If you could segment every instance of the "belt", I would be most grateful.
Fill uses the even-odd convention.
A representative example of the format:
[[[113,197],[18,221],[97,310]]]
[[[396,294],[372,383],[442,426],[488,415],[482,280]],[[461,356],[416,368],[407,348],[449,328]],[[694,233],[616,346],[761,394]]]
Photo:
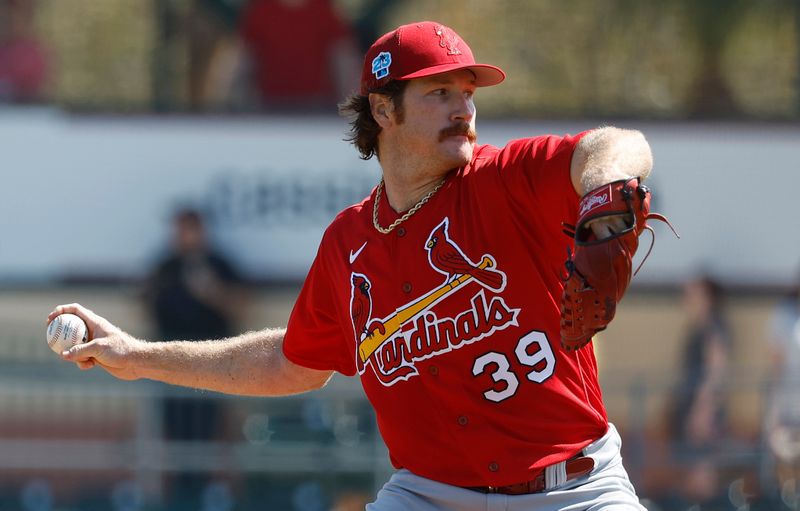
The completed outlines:
[[[488,486],[466,487],[464,488],[481,493],[492,494],[520,495],[538,493],[548,490],[591,472],[595,464],[593,459],[580,453],[563,462],[546,467],[536,478],[525,482],[502,486]],[[560,465],[564,468],[559,477]]]

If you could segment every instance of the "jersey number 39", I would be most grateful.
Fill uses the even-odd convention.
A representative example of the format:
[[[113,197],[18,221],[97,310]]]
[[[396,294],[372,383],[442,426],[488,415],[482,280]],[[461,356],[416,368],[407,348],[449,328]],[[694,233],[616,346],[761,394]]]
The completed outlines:
[[[536,383],[542,383],[552,376],[555,366],[555,356],[544,332],[532,331],[521,338],[513,352],[521,365],[532,368],[526,375],[527,379]],[[472,370],[473,375],[477,376],[487,371],[490,366],[496,368],[490,375],[497,385],[483,393],[488,401],[500,402],[513,396],[519,387],[519,379],[512,369],[508,358],[505,354],[497,352],[489,352],[477,358],[474,362]]]

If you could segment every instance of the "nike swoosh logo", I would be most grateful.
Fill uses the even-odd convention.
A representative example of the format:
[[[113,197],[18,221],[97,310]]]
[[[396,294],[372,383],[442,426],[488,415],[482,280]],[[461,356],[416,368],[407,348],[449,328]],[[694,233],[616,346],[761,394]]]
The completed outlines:
[[[366,240],[364,243],[357,251],[353,252],[352,250],[350,251],[349,260],[350,264],[352,265],[357,258],[365,247],[367,243]]]

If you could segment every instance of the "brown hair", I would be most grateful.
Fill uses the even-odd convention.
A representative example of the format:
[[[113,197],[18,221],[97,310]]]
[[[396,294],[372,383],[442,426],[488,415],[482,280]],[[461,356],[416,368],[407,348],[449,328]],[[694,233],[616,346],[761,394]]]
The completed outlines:
[[[367,160],[374,155],[378,156],[378,138],[381,128],[372,116],[368,95],[363,95],[355,93],[338,105],[340,115],[350,118],[350,131],[345,140],[352,143],[359,150],[362,159]],[[370,91],[373,93],[385,95],[392,101],[398,122],[403,122],[403,94],[408,83],[406,80],[392,80],[388,84]]]

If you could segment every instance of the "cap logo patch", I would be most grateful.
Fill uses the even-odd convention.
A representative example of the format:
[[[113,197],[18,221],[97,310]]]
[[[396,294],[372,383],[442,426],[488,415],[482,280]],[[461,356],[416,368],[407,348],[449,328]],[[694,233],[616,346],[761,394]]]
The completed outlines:
[[[447,55],[461,55],[462,53],[458,46],[460,41],[457,35],[443,26],[439,25],[435,27],[436,36],[439,36],[439,45],[443,48],[447,48]]]
[[[388,52],[381,52],[373,59],[371,68],[372,72],[377,80],[387,77],[389,74],[389,68],[392,62],[391,54]]]

